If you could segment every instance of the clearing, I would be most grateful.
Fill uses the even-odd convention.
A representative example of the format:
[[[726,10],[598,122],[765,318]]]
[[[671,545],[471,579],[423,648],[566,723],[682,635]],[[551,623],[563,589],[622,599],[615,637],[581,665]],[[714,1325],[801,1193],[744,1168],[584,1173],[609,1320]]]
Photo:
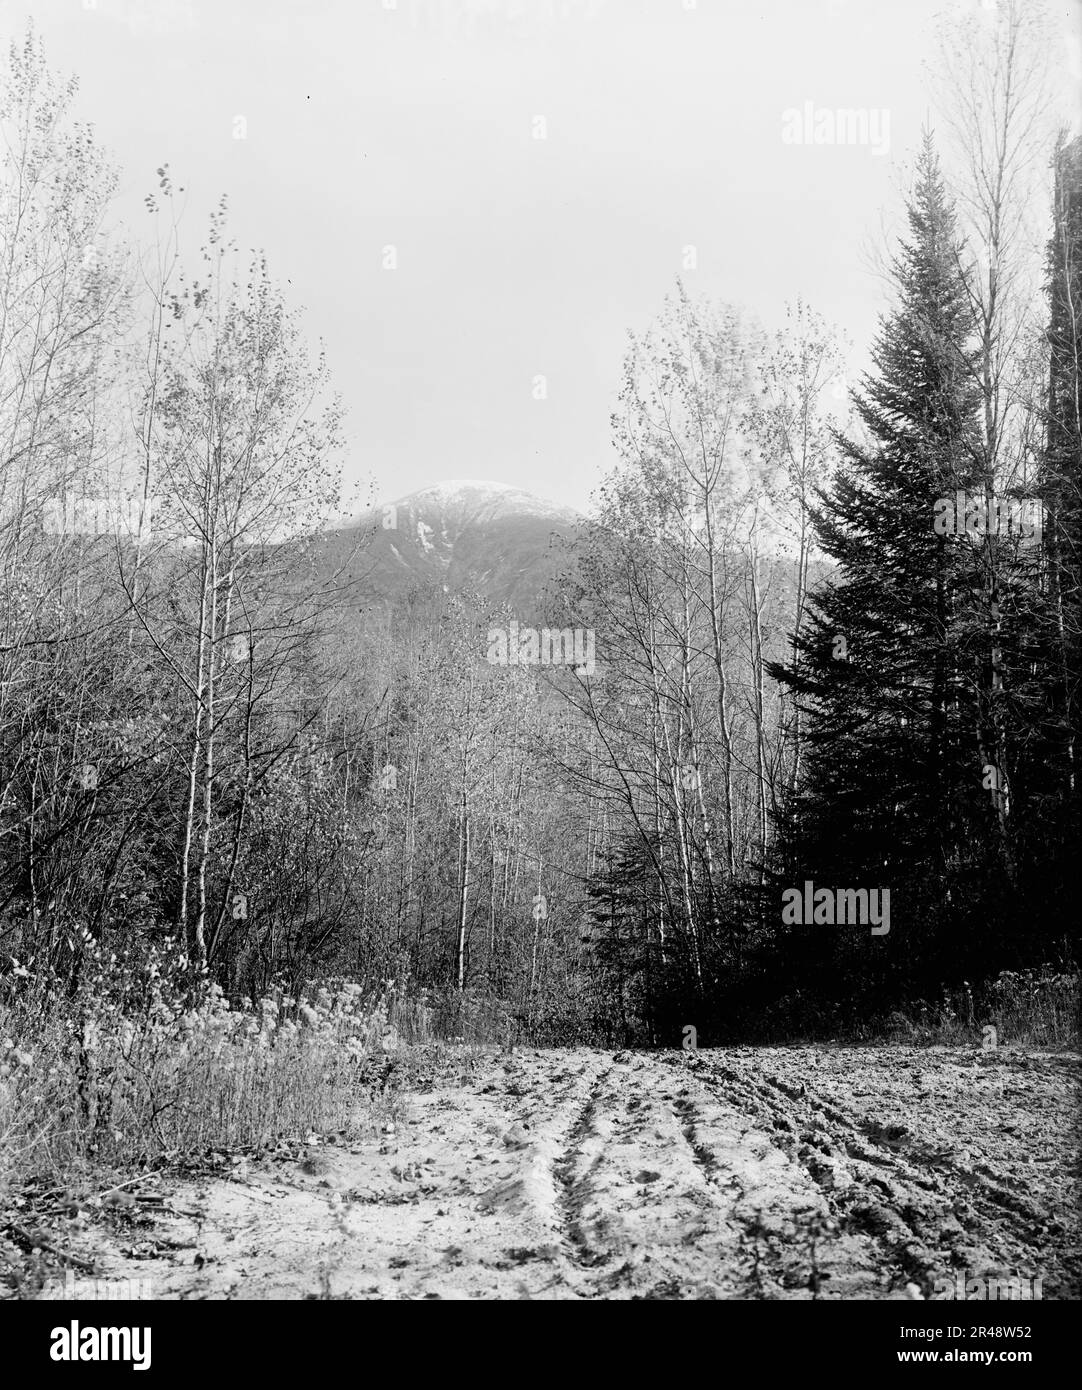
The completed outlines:
[[[105,1224],[72,1232],[71,1248],[94,1254],[97,1278],[147,1280],[153,1298],[872,1299],[934,1297],[938,1279],[1014,1277],[1040,1280],[1038,1298],[1077,1298],[1082,1291],[1075,1108],[1079,1055],[934,1047],[804,1047],[654,1052],[524,1049],[511,1054],[438,1053],[402,1068],[419,1076],[378,1121],[258,1160],[233,1159],[228,1175],[191,1179],[150,1177]]]

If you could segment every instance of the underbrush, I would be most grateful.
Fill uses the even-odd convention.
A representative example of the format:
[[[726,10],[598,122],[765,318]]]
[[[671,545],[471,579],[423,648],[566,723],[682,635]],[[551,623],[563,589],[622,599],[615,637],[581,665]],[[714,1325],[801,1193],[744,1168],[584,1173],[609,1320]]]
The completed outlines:
[[[88,935],[72,943],[80,968],[61,979],[18,963],[0,982],[0,1196],[32,1179],[68,1188],[89,1173],[124,1172],[211,1150],[260,1149],[278,1141],[349,1128],[373,1083],[386,1085],[389,1074],[419,1050],[475,1052],[526,1040],[526,1021],[505,1003],[469,991],[432,994],[387,980],[366,986],[344,979],[327,979],[293,995],[277,987],[259,999],[228,1000],[212,982],[193,989],[188,961],[174,942],[126,959],[104,954]],[[994,1047],[1077,1048],[1079,1044],[1079,976],[1047,969],[1005,973],[977,988],[964,987],[856,1025],[809,1014],[808,1000],[792,999],[778,1028],[841,1041]],[[760,1016],[759,1031],[770,1033],[771,1019]],[[534,1045],[558,1040],[531,1036]]]
[[[892,1014],[886,1024],[892,1040],[915,1041],[928,1044],[961,1045],[979,1042],[986,1050],[1014,1046],[1076,1049],[1079,1045],[1080,976],[1046,969],[1003,972],[982,986],[943,991],[938,1000]]]
[[[682,1019],[698,1023],[698,1045],[785,1046],[836,1043],[856,1045],[976,1046],[986,1050],[1015,1047],[1077,1051],[1082,1045],[1082,994],[1078,970],[1070,963],[1015,971],[1009,969],[985,981],[942,989],[936,997],[880,1000],[872,996],[833,998],[812,990],[795,989],[778,997],[756,998],[752,989],[743,1000],[726,994],[718,1011],[701,1010],[697,1020],[691,1004],[684,1005],[678,1014],[673,1008],[658,1022],[656,1042],[663,1046],[681,1046]],[[630,1040],[640,1046],[650,1042],[642,1026]]]
[[[368,988],[346,981],[330,981],[293,996],[274,988],[262,999],[230,1001],[210,982],[192,991],[185,955],[170,941],[137,960],[104,955],[88,936],[77,942],[82,962],[76,986],[18,964],[0,985],[0,1192],[32,1177],[68,1186],[86,1171],[126,1170],[178,1154],[269,1145],[279,1138],[345,1128],[357,1107],[360,1084],[398,1048],[400,1035],[393,1018],[399,1009],[393,984]],[[422,1032],[423,1013],[412,1020]]]
[[[920,1046],[977,1046],[987,1050],[1013,1047],[1078,1050],[1080,1043],[1080,975],[1048,967],[1041,969],[1002,972],[987,982],[942,990],[936,999],[920,999],[880,1012],[870,1009],[856,1019],[851,1005],[823,1003],[800,995],[782,1000],[763,1013],[744,1041],[780,1043],[830,1041],[860,1044],[906,1044]]]

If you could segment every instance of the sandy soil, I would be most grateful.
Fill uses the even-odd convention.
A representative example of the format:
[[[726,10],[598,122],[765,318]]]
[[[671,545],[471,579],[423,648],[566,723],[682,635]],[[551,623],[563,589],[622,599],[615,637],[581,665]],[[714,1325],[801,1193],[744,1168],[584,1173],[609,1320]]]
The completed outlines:
[[[420,1089],[399,1095],[392,1114],[348,1140],[327,1137],[259,1164],[237,1161],[229,1178],[166,1182],[153,1209],[117,1212],[103,1248],[103,1227],[91,1230],[98,1278],[147,1280],[154,1298],[611,1298],[866,1299],[934,1297],[940,1278],[1040,1275],[1044,1299],[1079,1298],[1082,1280],[1078,1219],[1077,1056],[937,1049],[808,1047],[661,1053],[531,1050],[431,1068]]]

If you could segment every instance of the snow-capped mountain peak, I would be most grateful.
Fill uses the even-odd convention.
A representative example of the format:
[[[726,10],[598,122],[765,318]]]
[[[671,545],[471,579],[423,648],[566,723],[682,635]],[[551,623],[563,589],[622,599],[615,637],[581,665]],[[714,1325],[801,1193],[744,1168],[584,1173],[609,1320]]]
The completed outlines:
[[[365,588],[388,597],[421,588],[456,589],[464,586],[529,608],[536,603],[540,592],[562,562],[552,543],[555,536],[570,536],[583,520],[575,511],[511,484],[477,479],[449,479],[374,506],[336,528],[344,545],[360,543],[365,567]]]

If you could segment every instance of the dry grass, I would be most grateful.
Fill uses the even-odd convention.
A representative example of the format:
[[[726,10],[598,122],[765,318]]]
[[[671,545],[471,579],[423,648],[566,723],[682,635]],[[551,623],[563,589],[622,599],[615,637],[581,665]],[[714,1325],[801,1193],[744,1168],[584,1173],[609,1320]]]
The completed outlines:
[[[1078,974],[1063,973],[1051,969],[1001,973],[995,980],[976,990],[966,985],[962,990],[944,991],[940,1001],[893,1014],[888,1021],[889,1040],[944,1045],[971,1045],[975,1042],[990,1050],[999,1047],[1060,1048],[1076,1049],[1079,1045],[1080,983]]]
[[[134,1166],[174,1155],[263,1146],[284,1138],[347,1127],[356,1113],[366,1068],[397,1048],[393,986],[366,991],[352,982],[332,982],[296,999],[276,990],[263,999],[230,1004],[214,984],[201,989],[195,999],[178,984],[186,963],[171,945],[140,963],[103,959],[92,942],[85,942],[82,975],[73,997],[19,967],[0,1000],[0,1189],[34,1178],[69,1186],[85,1172],[132,1171]]]

